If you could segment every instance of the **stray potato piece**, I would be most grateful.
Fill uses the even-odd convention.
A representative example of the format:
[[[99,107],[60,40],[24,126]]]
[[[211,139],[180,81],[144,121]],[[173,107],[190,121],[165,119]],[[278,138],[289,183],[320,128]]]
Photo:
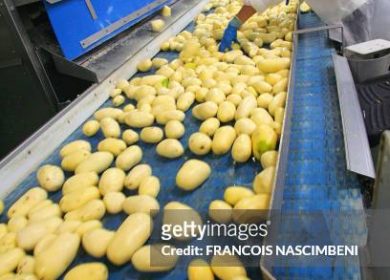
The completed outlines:
[[[85,280],[104,280],[108,279],[108,270],[105,264],[97,262],[93,263],[83,263],[76,266],[69,270],[64,277],[64,280],[78,280],[82,279]]]
[[[94,120],[89,120],[84,124],[82,129],[84,134],[85,135],[89,137],[93,136],[97,133],[100,128],[100,123],[98,121]]]
[[[161,14],[165,17],[170,17],[171,15],[171,8],[168,6],[164,6],[162,10],[161,9]]]

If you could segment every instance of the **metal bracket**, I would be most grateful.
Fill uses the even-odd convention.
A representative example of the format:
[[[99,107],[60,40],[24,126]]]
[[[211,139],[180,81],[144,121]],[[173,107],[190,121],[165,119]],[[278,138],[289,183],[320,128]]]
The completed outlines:
[[[346,155],[347,169],[358,174],[375,179],[375,171],[363,117],[354,81],[346,58],[338,55],[333,54],[333,59],[336,77],[342,122]]]
[[[297,35],[315,32],[326,31],[330,31],[336,29],[340,29],[341,31],[341,38],[342,50],[344,50],[345,43],[344,36],[344,32],[343,25],[341,24],[336,24],[334,25],[327,25],[319,27],[310,28],[299,30],[293,32],[293,36],[297,36]]]

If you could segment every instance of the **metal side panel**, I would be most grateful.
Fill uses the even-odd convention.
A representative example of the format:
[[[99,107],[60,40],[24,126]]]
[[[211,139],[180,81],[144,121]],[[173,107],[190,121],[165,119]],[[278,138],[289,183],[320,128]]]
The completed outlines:
[[[348,60],[344,57],[337,55],[333,55],[333,60],[337,83],[337,90],[339,98],[341,115],[344,134],[344,142],[345,146],[347,167],[350,171],[375,179],[375,171],[365,126],[359,101],[354,81],[349,67]]]
[[[137,72],[136,66],[138,61],[153,56],[160,51],[160,45],[166,40],[179,32],[186,27],[197,14],[201,11],[203,6],[208,1],[202,0],[195,6],[184,16],[180,18],[171,26],[158,36],[148,46],[137,53],[118,69],[102,82],[93,86],[79,97],[70,105],[53,118],[16,149],[0,162],[0,177],[2,181],[0,191],[0,197],[3,198],[18,186],[24,179],[29,174],[39,166],[41,162],[51,154],[58,146],[62,142],[87,119],[108,99],[110,90],[115,86],[114,82],[120,79],[127,79]]]

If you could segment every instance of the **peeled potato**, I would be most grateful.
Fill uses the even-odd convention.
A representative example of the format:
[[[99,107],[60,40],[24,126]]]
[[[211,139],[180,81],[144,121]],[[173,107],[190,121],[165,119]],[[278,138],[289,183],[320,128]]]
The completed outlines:
[[[255,178],[253,183],[253,187],[254,191],[258,194],[271,194],[272,192],[274,179],[275,167],[271,166],[266,168],[258,174]]]
[[[146,127],[142,129],[140,135],[141,140],[147,143],[157,143],[161,141],[164,135],[163,131],[161,128],[157,127]]]
[[[236,139],[233,144],[232,149],[232,155],[233,159],[237,162],[244,162],[248,161],[252,154],[252,145],[250,136],[246,134],[240,134]]]
[[[141,183],[138,190],[139,195],[148,195],[152,197],[157,197],[158,194],[160,190],[160,180],[155,176],[152,176],[145,178]]]
[[[65,280],[77,280],[81,279],[86,280],[104,280],[108,279],[108,269],[105,264],[96,262],[94,263],[83,263],[78,265],[74,267],[65,274],[64,279]]]
[[[184,190],[189,191],[193,190],[203,184],[207,180],[211,173],[211,169],[209,165],[205,162],[196,159],[192,159],[185,162],[179,170],[176,176],[176,184],[179,188]]]
[[[84,124],[82,129],[84,134],[85,135],[89,137],[90,137],[96,134],[100,128],[100,123],[98,121],[94,120],[89,120]]]
[[[137,65],[137,67],[138,71],[142,72],[146,72],[150,70],[153,65],[152,60],[150,59],[146,59],[142,61]]]
[[[165,22],[163,20],[159,19],[157,20],[155,20],[151,21],[151,26],[153,31],[156,32],[161,32],[163,29],[165,25]]]
[[[276,166],[277,161],[278,157],[278,152],[276,151],[268,151],[262,154],[260,159],[262,167],[265,169],[265,168],[273,166]]]
[[[63,182],[64,184],[65,177],[63,172],[62,169],[57,166],[53,165],[45,165],[41,167],[40,167],[37,173],[37,179],[41,187],[47,190],[48,191],[55,191],[62,187]]]
[[[123,131],[122,135],[122,139],[125,141],[127,145],[131,145],[137,142],[138,142],[139,138],[138,133],[131,129],[126,129],[128,130]]]
[[[209,264],[205,261],[201,259],[193,259],[189,264],[187,270],[188,280],[214,280],[214,275]]]
[[[209,216],[215,221],[219,223],[228,223],[231,221],[232,217],[232,206],[225,202],[221,200],[215,200],[210,203],[209,208]]]
[[[141,272],[162,272],[172,270],[175,266],[179,257],[175,255],[167,255],[169,256],[163,254],[163,246],[173,247],[172,245],[164,244],[154,244],[152,245],[146,245],[137,250],[132,257],[131,262],[135,269]],[[169,249],[172,250],[172,248]]]
[[[204,155],[208,153],[211,149],[212,141],[209,136],[205,134],[200,132],[196,132],[190,136],[188,144],[189,148],[194,154],[199,155]]]
[[[236,133],[233,127],[229,126],[225,126],[218,128],[217,131],[216,130],[212,143],[212,149],[213,153],[217,155],[221,155],[227,153],[230,149],[236,137]]]
[[[255,195],[253,191],[250,189],[246,187],[240,186],[230,186],[225,189],[224,196],[224,200],[231,205],[233,205],[233,206],[239,201],[244,198],[253,196]]]
[[[133,195],[135,196],[131,196],[127,197],[122,206],[123,206],[124,213],[125,212],[130,215],[134,213],[138,213],[140,212],[145,213],[149,215],[154,216],[159,212],[160,207],[158,202],[154,197],[146,195]]]
[[[156,150],[157,154],[163,157],[172,159],[175,158],[179,157],[184,154],[184,149],[182,145],[178,140],[174,139],[166,139],[162,141],[157,145]]]
[[[180,138],[184,135],[185,131],[185,127],[184,126],[180,121],[176,120],[170,120],[172,121],[168,121],[165,126],[165,134],[167,138],[179,139]]]
[[[171,8],[168,6],[164,6],[162,10],[161,9],[161,13],[164,17],[168,17],[171,16]]]
[[[236,277],[246,276],[247,274],[245,269],[241,262],[236,256],[232,255],[217,255],[212,257],[211,262],[211,266],[212,270],[217,277],[222,280],[226,280],[233,279]]]
[[[131,170],[126,177],[124,183],[126,188],[133,190],[138,188],[144,178],[151,176],[152,172],[152,170],[150,166],[146,164],[140,164],[131,169]]]

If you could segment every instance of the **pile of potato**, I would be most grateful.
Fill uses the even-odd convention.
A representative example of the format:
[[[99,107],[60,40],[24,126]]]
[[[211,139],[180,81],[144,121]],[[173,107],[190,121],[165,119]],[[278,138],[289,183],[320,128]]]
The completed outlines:
[[[199,120],[199,130],[189,137],[188,148],[194,155],[203,156],[211,153],[218,156],[230,153],[234,162],[244,163],[252,159],[260,160],[263,170],[254,178],[252,190],[243,186],[227,186],[222,200],[213,201],[208,208],[210,217],[220,223],[234,222],[241,223],[246,221],[242,211],[237,214],[231,210],[268,210],[278,156],[277,150],[283,123],[287,92],[292,40],[297,1],[291,1],[287,7],[282,4],[254,16],[241,26],[238,36],[239,44],[234,44],[232,52],[219,53],[217,44],[228,22],[239,10],[242,4],[237,0],[212,0],[205,8],[205,12],[214,9],[212,13],[197,16],[195,32],[184,31],[161,45],[161,49],[179,51],[179,57],[171,62],[161,58],[148,59],[137,64],[140,72],[156,70],[154,74],[118,81],[110,93],[113,106],[96,111],[93,119],[86,122],[82,128],[84,134],[90,138],[100,131],[104,136],[94,152],[89,141],[77,140],[63,146],[60,151],[61,166],[47,165],[40,167],[36,174],[39,184],[22,195],[7,211],[8,223],[0,224],[0,279],[56,279],[62,275],[75,258],[80,246],[88,254],[97,258],[106,256],[111,263],[120,266],[130,261],[137,270],[148,272],[167,271],[175,266],[178,258],[173,258],[163,266],[151,266],[150,251],[159,249],[161,244],[146,245],[153,227],[153,217],[161,209],[158,200],[160,181],[153,173],[152,167],[142,163],[143,151],[136,143],[141,141],[155,145],[156,153],[163,158],[173,159],[183,155],[185,149],[179,140],[185,133],[184,119],[188,110],[192,110],[192,117]],[[221,279],[247,279],[245,269],[237,259],[237,267],[226,267],[215,264],[231,256],[215,256],[209,265],[201,260],[194,260],[188,267],[188,279],[214,279],[214,275]],[[212,171],[207,163],[198,159],[189,159],[177,170],[176,187],[186,191],[194,191],[208,179]],[[65,274],[65,279],[108,279],[108,269],[104,264],[96,262],[78,265]],[[107,213],[116,214],[123,211],[129,215],[116,231],[105,229],[100,221]],[[196,210],[179,202],[169,202],[162,210],[183,209],[194,211],[197,218]],[[62,195],[57,204],[48,198],[48,192],[61,191]],[[124,189],[138,191],[137,195],[125,196]],[[75,173],[67,180],[63,171]],[[270,48],[263,48],[263,44],[269,44]],[[171,13],[165,8],[164,15]]]

